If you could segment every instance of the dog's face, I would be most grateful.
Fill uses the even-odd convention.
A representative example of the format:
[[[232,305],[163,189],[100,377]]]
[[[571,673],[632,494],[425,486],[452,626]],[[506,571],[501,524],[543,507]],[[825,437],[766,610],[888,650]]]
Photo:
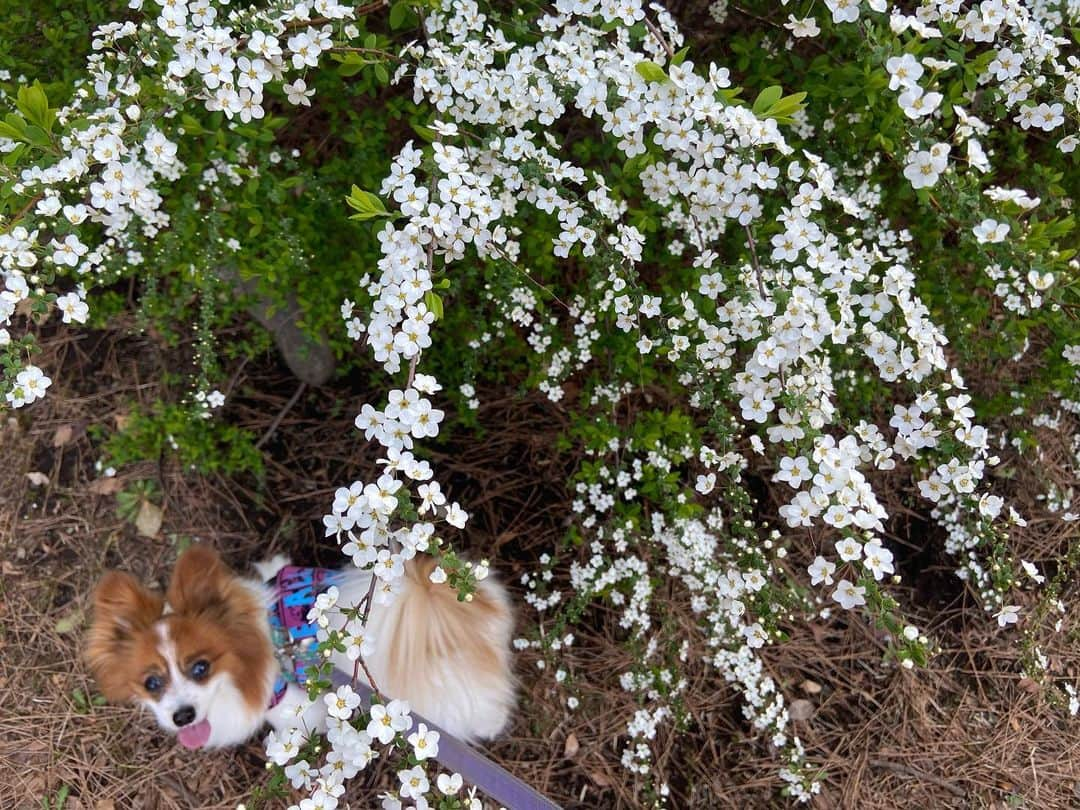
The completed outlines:
[[[164,599],[121,572],[109,572],[95,591],[93,622],[88,635],[87,658],[104,696],[111,701],[133,701],[151,709],[161,728],[177,735],[180,744],[192,749],[238,744],[248,738],[260,727],[270,695],[274,673],[272,648],[267,635],[265,609],[257,593],[233,575],[211,549],[199,546],[189,549],[179,560]]]

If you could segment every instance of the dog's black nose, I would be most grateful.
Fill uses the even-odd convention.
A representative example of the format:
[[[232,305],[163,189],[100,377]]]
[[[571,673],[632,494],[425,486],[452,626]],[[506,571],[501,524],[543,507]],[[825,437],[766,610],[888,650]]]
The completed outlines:
[[[182,727],[188,725],[194,720],[196,712],[192,706],[184,706],[173,713],[172,717],[174,724],[178,727]]]

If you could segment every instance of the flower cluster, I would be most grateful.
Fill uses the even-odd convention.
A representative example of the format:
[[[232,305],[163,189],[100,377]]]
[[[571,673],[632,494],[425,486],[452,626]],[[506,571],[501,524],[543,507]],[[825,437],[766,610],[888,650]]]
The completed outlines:
[[[422,551],[438,558],[433,578],[467,593],[488,568],[459,561],[439,533],[467,526],[468,514],[444,492],[420,447],[441,433],[440,382],[420,366],[436,350],[443,291],[454,288],[461,262],[478,263],[504,280],[486,303],[494,314],[473,346],[520,332],[538,367],[535,384],[552,402],[569,399],[568,379],[621,347],[622,358],[585,396],[594,414],[631,398],[645,368],[675,380],[707,435],[689,417],[662,440],[608,435],[576,487],[573,511],[583,556],[567,566],[569,597],[553,584],[554,566],[527,578],[528,599],[544,619],[565,604],[607,598],[642,657],[620,680],[644,704],[628,722],[623,761],[635,774],[652,776],[651,751],[660,727],[678,716],[687,646],[662,650],[654,582],[670,578],[688,593],[711,664],[743,695],[746,720],[776,748],[789,794],[807,802],[819,788],[800,740],[791,733],[783,695],[756,652],[778,637],[777,623],[824,604],[863,610],[890,629],[890,651],[903,667],[925,661],[926,638],[901,620],[885,588],[897,578],[873,473],[909,464],[966,577],[1001,626],[1020,622],[1004,526],[1023,521],[985,482],[998,460],[945,350],[947,337],[918,293],[919,260],[909,234],[878,211],[881,194],[857,171],[833,165],[796,139],[814,131],[798,97],[763,92],[753,104],[740,104],[727,67],[691,61],[673,16],[640,0],[558,0],[526,29],[482,12],[474,0],[446,0],[423,17],[423,40],[403,48],[394,81],[412,80],[413,100],[436,117],[423,131],[432,143],[407,142],[394,156],[377,194],[355,190],[350,202],[365,219],[378,219],[379,259],[359,283],[364,306],[342,302],[344,328],[388,375],[386,403],[363,405],[355,427],[382,448],[378,474],[339,488],[322,523],[354,565],[373,572],[371,600],[393,600],[407,561]],[[291,105],[311,105],[310,71],[359,33],[351,7],[328,0],[232,10],[210,0],[133,1],[142,19],[103,26],[75,102],[53,111],[38,87],[20,97],[23,126],[0,130],[0,151],[10,154],[39,140],[46,156],[14,177],[10,188],[30,201],[0,235],[0,328],[35,307],[56,308],[65,322],[86,322],[88,289],[118,265],[141,263],[135,239],[154,239],[171,225],[162,194],[185,171],[178,112],[193,102],[239,126],[266,118],[268,94],[280,92]],[[884,0],[826,0],[827,17],[790,17],[785,29],[800,40],[849,23],[864,25],[887,85],[912,133],[894,161],[912,189],[934,204],[960,182],[980,187],[995,167],[976,86],[951,93],[946,83],[959,67],[945,43],[985,53],[974,84],[1008,112],[1018,132],[1052,133],[1057,151],[1072,152],[1080,84],[1080,67],[1050,31],[1064,20],[1011,0],[927,0],[907,14]],[[268,739],[268,755],[306,795],[299,808],[335,808],[348,780],[390,750],[409,759],[383,806],[427,806],[461,791],[460,777],[441,773],[432,784],[424,763],[438,750],[438,735],[421,727],[406,739],[409,707],[395,700],[364,711],[348,686],[298,706],[296,727]],[[1041,201],[1021,189],[988,186],[950,223],[1012,312],[1040,307],[1057,277],[1018,242],[1042,233],[1032,221]],[[358,665],[373,647],[362,604],[339,606],[332,590],[312,610],[324,645],[341,645]],[[535,277],[521,222],[551,221],[550,260],[574,266],[583,280],[561,298]],[[588,122],[624,163],[617,180],[576,161],[554,133],[566,119]],[[7,401],[16,408],[42,397],[50,382],[3,327],[0,344],[10,346]],[[774,525],[753,522],[743,469],[764,465],[789,496]],[[837,383],[857,375],[888,396],[893,412],[852,419],[839,399]],[[798,545],[807,566],[809,589],[802,604],[776,604],[791,582],[778,560]],[[312,712],[330,718],[321,765],[308,749]],[[233,166],[212,162],[203,168],[206,184],[243,182]],[[196,397],[207,414],[225,400],[217,390]],[[660,283],[646,270],[658,255],[671,267]],[[574,635],[560,626],[548,646],[567,649]],[[631,216],[626,184],[648,215]],[[475,408],[475,389],[468,382],[459,392]]]

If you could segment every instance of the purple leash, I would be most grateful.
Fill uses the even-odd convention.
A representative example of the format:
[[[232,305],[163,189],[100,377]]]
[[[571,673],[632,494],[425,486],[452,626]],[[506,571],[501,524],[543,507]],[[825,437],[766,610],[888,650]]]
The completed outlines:
[[[438,743],[439,752],[436,758],[446,769],[460,774],[465,782],[477,787],[508,810],[562,810],[559,805],[547,798],[476,750],[446,732],[438,726],[414,712],[410,712],[414,724],[406,733],[413,732],[421,722],[440,735]],[[346,673],[334,669],[331,680],[335,687],[349,685],[361,698],[363,708],[370,709],[372,691],[366,683],[354,682]]]

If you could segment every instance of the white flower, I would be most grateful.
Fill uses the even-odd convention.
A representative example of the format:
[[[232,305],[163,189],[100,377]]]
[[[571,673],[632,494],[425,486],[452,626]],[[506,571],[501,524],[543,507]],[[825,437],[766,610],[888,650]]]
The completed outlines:
[[[399,771],[398,776],[401,783],[400,793],[403,797],[421,801],[430,788],[429,782],[422,766],[418,765],[410,769]]]
[[[905,115],[913,120],[930,115],[936,111],[944,97],[938,92],[925,92],[917,84],[906,88],[900,95],[898,101]]]
[[[917,81],[923,74],[924,70],[922,66],[912,54],[904,54],[900,56],[890,57],[886,62],[886,69],[890,75],[889,89],[895,91],[905,88],[917,86]]]
[[[864,557],[863,564],[872,574],[875,580],[881,581],[885,574],[894,574],[893,553],[881,546],[879,540],[874,539],[865,544],[863,549]]]
[[[310,97],[314,95],[315,91],[313,88],[309,90],[304,79],[298,78],[293,83],[282,85],[284,90],[290,103],[296,105],[311,106]]]
[[[820,30],[814,18],[810,17],[799,19],[793,14],[788,16],[788,22],[784,24],[784,27],[791,31],[793,36],[797,38],[810,38],[815,37],[820,34]]]
[[[832,13],[833,23],[854,22],[860,17],[859,0],[825,0],[827,6]]]
[[[716,477],[715,473],[710,473],[703,475],[698,475],[696,481],[695,490],[703,495],[707,495],[714,489],[716,482]]]
[[[468,515],[460,506],[456,501],[448,507],[445,518],[447,522],[459,529],[463,529],[468,519]]]
[[[1021,564],[1026,574],[1037,584],[1043,584],[1045,581],[1045,576],[1039,573],[1037,567],[1032,563],[1025,560],[1021,560]]]
[[[837,602],[846,610],[867,604],[864,597],[866,591],[865,587],[855,585],[846,579],[841,579],[831,597]]]
[[[62,315],[62,321],[65,323],[85,323],[88,317],[89,308],[85,301],[76,293],[72,292],[58,297],[56,303]]]
[[[835,543],[835,548],[841,560],[848,562],[860,559],[863,553],[863,546],[851,538],[846,538]]]
[[[768,636],[760,623],[756,623],[741,628],[741,632],[748,646],[755,649],[760,648],[768,641]]]
[[[1011,227],[1006,223],[1002,223],[992,219],[988,218],[981,221],[973,230],[974,235],[979,243],[998,243],[1004,241],[1008,234]]]
[[[343,720],[347,720],[351,717],[353,712],[361,704],[361,697],[348,685],[343,685],[335,692],[324,695],[324,701],[327,707],[327,712],[330,716]]]
[[[7,393],[6,397],[13,407],[17,408],[31,403],[44,396],[46,389],[53,383],[40,369],[33,365],[29,365],[17,374],[12,390]]]
[[[429,580],[435,584],[441,584],[447,582],[447,575],[444,569],[440,566],[436,566],[429,576]]]
[[[817,585],[823,583],[830,586],[833,582],[832,575],[836,569],[835,564],[818,555],[808,569],[811,579],[811,585]]]
[[[913,188],[917,189],[934,186],[947,165],[948,145],[938,144],[930,150],[916,151],[909,154],[904,170],[904,175],[911,183]]]
[[[1003,628],[1010,624],[1017,624],[1019,617],[1020,607],[1015,605],[1005,605],[998,612],[994,614],[999,626]]]
[[[439,748],[438,743],[440,735],[437,731],[431,730],[424,723],[420,723],[417,729],[407,739],[409,744],[413,746],[413,752],[417,760],[422,761],[429,758],[437,757]]]
[[[367,733],[373,739],[377,739],[384,745],[389,744],[397,734],[406,730],[411,726],[411,719],[408,714],[408,703],[398,700],[391,700],[387,705],[373,704],[370,711],[370,721],[367,727]]]
[[[439,790],[443,795],[450,796],[456,795],[461,789],[463,782],[462,777],[457,772],[450,775],[443,773],[436,778],[436,784]]]

